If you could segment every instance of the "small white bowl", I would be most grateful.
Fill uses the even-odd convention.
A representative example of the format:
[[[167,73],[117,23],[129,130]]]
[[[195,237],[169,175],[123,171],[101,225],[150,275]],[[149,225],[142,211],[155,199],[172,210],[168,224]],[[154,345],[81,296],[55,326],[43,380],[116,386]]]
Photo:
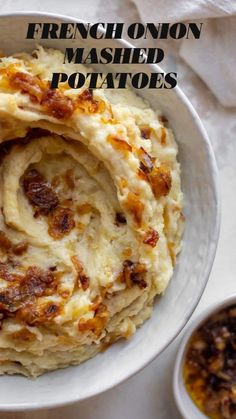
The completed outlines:
[[[220,301],[213,304],[196,318],[187,329],[179,347],[174,369],[173,382],[173,389],[176,402],[179,410],[184,419],[207,419],[207,416],[201,412],[193,401],[188,393],[184,383],[183,370],[184,362],[188,346],[189,341],[194,332],[210,317],[214,314],[229,306],[236,303],[236,294],[227,297],[224,301]]]
[[[82,400],[100,393],[113,387],[139,371],[164,350],[183,328],[198,303],[207,282],[215,255],[219,232],[219,202],[217,184],[217,170],[214,155],[206,133],[197,114],[179,87],[172,89],[143,89],[138,91],[139,95],[146,99],[154,109],[160,109],[167,118],[174,131],[179,147],[179,158],[182,169],[182,183],[185,199],[184,211],[186,220],[183,249],[178,259],[174,274],[166,292],[155,305],[152,317],[141,327],[129,341],[116,343],[105,352],[78,366],[71,367],[46,374],[33,381],[20,376],[8,376],[0,377],[0,410],[21,410],[54,407]],[[1,49],[9,54],[25,50],[30,51],[35,48],[36,41],[25,39],[28,22],[52,22],[56,23],[67,22],[79,22],[79,19],[47,13],[19,12],[10,14],[0,15],[0,29]],[[41,41],[42,46],[64,50],[67,46],[82,47],[88,50],[96,46],[101,48],[132,47],[124,40],[95,39],[71,40],[50,39]],[[133,72],[163,72],[157,65],[132,64],[128,65],[109,65],[96,67],[98,71]]]

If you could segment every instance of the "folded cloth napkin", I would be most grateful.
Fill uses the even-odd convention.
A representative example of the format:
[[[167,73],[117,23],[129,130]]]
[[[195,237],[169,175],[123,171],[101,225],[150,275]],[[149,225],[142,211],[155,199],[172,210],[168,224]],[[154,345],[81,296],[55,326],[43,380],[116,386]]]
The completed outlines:
[[[225,106],[236,106],[236,1],[232,0],[177,0],[145,0],[145,8],[142,0],[132,0],[135,4],[139,12],[141,19],[145,22],[154,21],[154,15],[156,22],[163,22],[196,21],[203,22],[200,40],[190,39],[181,40],[180,55],[185,61],[201,78],[212,91],[220,102]],[[150,11],[150,10],[152,10],[152,17]]]

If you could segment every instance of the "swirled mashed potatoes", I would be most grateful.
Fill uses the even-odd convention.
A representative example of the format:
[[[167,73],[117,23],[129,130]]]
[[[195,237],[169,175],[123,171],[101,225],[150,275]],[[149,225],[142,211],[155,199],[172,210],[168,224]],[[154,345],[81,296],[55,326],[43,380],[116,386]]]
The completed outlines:
[[[71,90],[67,84],[61,84],[57,91],[49,88],[52,71],[73,71],[72,65],[63,65],[63,55],[58,51],[39,48],[32,55],[22,54],[2,58],[0,64],[0,140],[1,144],[0,183],[0,322],[0,373],[19,373],[28,376],[36,376],[48,371],[84,361],[120,338],[129,338],[151,314],[155,296],[164,292],[172,274],[176,256],[180,249],[183,223],[180,168],[176,158],[177,147],[171,130],[165,127],[160,116],[131,91]],[[87,71],[81,66],[74,65],[76,71]]]

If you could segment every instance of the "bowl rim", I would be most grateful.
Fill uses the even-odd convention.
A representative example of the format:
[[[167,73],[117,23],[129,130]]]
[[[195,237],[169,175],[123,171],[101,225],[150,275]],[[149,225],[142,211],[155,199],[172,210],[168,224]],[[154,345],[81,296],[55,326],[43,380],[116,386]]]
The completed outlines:
[[[190,101],[183,92],[177,85],[174,89],[177,96],[191,114],[193,121],[197,127],[201,138],[207,150],[209,158],[208,162],[212,173],[212,188],[214,193],[216,205],[215,214],[215,220],[214,233],[212,237],[212,241],[213,245],[209,254],[209,260],[207,268],[205,272],[201,288],[196,299],[183,320],[179,325],[176,331],[168,343],[164,344],[157,354],[155,351],[149,358],[142,361],[130,372],[124,377],[114,380],[112,384],[105,386],[98,391],[88,391],[86,395],[82,397],[78,396],[73,396],[65,399],[61,398],[57,401],[46,400],[38,402],[18,403],[4,403],[0,404],[0,411],[22,411],[40,409],[47,409],[59,407],[85,400],[91,397],[96,396],[104,392],[113,388],[139,372],[149,364],[169,346],[179,334],[191,317],[199,302],[206,286],[212,267],[214,261],[217,248],[220,230],[220,220],[221,220],[218,172],[217,166],[212,146],[207,133],[198,115]],[[57,13],[30,10],[28,11],[0,12],[0,19],[10,17],[47,17],[56,19],[70,23],[74,22],[81,23],[87,23],[87,21],[63,14]],[[157,64],[145,64],[154,72],[160,72],[165,73],[161,67]],[[114,40],[119,42],[121,46],[132,49],[133,45],[124,39]],[[102,28],[98,31],[105,32]]]
[[[213,315],[219,312],[225,308],[229,307],[236,302],[236,293],[232,293],[234,294],[230,294],[222,300],[218,300],[213,303],[208,307],[201,312],[191,323],[187,328],[181,341],[178,349],[175,363],[172,383],[173,391],[176,403],[179,410],[184,419],[189,419],[189,411],[181,395],[182,391],[180,390],[182,389],[184,393],[188,395],[189,401],[196,407],[199,412],[199,419],[207,418],[207,416],[197,408],[196,404],[192,400],[187,391],[185,386],[180,385],[180,376],[182,372],[183,363],[189,341],[193,334],[197,329],[200,326],[205,323],[206,320]]]

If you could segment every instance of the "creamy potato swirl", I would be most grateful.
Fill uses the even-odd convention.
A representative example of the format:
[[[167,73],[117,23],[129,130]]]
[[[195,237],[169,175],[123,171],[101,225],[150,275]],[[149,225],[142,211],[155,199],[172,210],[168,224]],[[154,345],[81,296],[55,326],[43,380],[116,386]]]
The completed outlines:
[[[0,185],[0,305],[1,328],[0,337],[0,373],[19,373],[29,376],[37,376],[47,371],[82,362],[121,338],[129,338],[151,314],[155,296],[164,292],[172,275],[176,257],[181,248],[183,225],[183,197],[180,180],[180,167],[177,161],[177,146],[172,132],[164,122],[162,116],[131,91],[71,90],[63,82],[57,91],[50,90],[49,82],[52,71],[72,71],[71,65],[63,65],[63,56],[60,51],[39,49],[31,55],[21,53],[13,57],[2,57],[0,65],[0,140],[1,144]],[[74,65],[76,71],[88,71],[83,66]]]

